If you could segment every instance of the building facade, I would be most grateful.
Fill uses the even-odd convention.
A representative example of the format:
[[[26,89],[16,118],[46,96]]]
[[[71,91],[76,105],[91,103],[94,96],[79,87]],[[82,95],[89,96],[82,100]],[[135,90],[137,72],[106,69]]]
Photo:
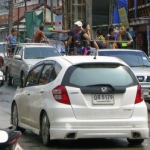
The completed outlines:
[[[149,57],[150,55],[150,0],[128,0],[128,17],[130,24],[130,28],[135,32],[136,36],[135,40],[136,44],[136,48],[139,49],[143,50]]]

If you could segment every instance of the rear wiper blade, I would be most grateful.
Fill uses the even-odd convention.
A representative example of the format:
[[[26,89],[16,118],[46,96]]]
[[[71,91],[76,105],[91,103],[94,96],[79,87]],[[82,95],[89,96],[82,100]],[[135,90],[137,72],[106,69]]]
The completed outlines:
[[[86,85],[86,87],[90,87],[97,86],[103,86],[105,84],[93,84],[91,85]]]
[[[129,66],[132,67],[150,67],[149,65],[139,65],[137,66]]]

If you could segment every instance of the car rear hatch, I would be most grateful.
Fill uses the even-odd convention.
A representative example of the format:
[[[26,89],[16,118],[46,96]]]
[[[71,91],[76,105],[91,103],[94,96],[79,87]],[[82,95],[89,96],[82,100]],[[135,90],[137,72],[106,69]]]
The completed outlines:
[[[131,71],[127,66],[123,66],[119,64],[104,64],[97,63],[93,64],[82,64],[70,67],[67,71],[61,84],[65,86],[67,90],[70,102],[76,118],[79,119],[86,119],[90,120],[99,119],[123,119],[131,117],[134,109],[134,105],[137,92],[138,83],[134,75]]]

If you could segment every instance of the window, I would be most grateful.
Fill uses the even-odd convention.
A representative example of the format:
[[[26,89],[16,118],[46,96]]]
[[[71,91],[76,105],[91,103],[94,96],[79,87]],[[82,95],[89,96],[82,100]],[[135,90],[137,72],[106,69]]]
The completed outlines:
[[[27,59],[39,59],[49,57],[56,56],[60,56],[60,54],[56,48],[50,47],[27,47],[25,50],[24,58]]]
[[[15,55],[20,55],[22,57],[23,48],[21,47],[17,47],[17,49],[15,53]]]
[[[57,63],[54,64],[56,65],[51,64],[47,64],[45,65],[40,78],[39,80],[39,84],[46,84],[53,81],[54,80],[55,80],[60,71],[62,67]]]
[[[150,67],[150,63],[147,57],[143,52],[129,51],[99,51],[99,55],[104,56],[114,56],[119,58],[125,62],[130,66],[132,67],[136,67],[146,65]]]
[[[41,73],[41,71],[43,67],[43,65],[41,65],[35,68],[30,71],[27,78],[26,83],[25,85],[28,86],[33,86],[38,85],[38,80]]]
[[[99,84],[103,85],[104,84],[108,84],[112,86],[122,86],[126,87],[129,86],[134,85],[135,75],[134,77],[130,70],[128,70],[126,66],[122,66],[117,64],[83,64],[81,65],[73,66],[69,68],[65,74],[64,78],[62,82],[63,85],[73,86],[80,87],[85,87],[91,85],[95,85]]]
[[[52,70],[52,66],[54,65],[50,64],[49,65],[45,65],[43,70],[39,79],[39,84],[42,85],[40,84],[45,84],[49,82],[49,80]]]

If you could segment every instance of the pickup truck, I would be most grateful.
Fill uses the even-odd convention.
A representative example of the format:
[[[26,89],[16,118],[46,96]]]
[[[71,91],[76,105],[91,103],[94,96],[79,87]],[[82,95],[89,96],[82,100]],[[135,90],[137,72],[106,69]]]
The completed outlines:
[[[4,66],[5,80],[7,83],[7,85],[12,85],[12,79],[15,78],[19,78],[23,79],[26,73],[27,73],[31,66],[32,66],[36,63],[42,59],[47,58],[45,57],[61,56],[61,55],[57,49],[51,45],[43,43],[23,43],[16,45],[13,56],[11,54],[7,52],[7,48],[5,48],[4,57]]]

